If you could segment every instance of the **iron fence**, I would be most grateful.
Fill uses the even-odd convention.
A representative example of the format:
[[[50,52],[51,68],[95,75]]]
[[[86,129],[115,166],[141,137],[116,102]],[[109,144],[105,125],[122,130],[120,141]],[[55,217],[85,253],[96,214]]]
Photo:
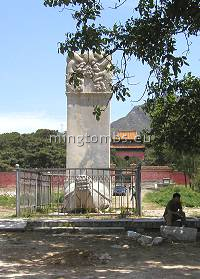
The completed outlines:
[[[21,216],[31,212],[47,212],[50,214],[71,214],[84,213],[113,214],[130,214],[134,212],[141,216],[141,167],[139,164],[137,167],[124,169],[94,169],[90,168],[80,169],[58,169],[24,170],[17,167],[16,172],[16,212],[17,216]]]

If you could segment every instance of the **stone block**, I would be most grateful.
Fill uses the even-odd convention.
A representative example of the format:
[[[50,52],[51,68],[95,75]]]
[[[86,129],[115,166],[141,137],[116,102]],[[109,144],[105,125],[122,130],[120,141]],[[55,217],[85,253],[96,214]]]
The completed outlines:
[[[27,221],[22,219],[18,219],[20,220],[1,220],[0,223],[0,231],[24,231],[26,229],[27,225]]]
[[[187,241],[196,241],[197,235],[197,229],[195,228],[182,227],[168,226],[162,226],[161,225],[160,230],[162,237],[172,239],[170,240]]]
[[[137,240],[137,242],[143,246],[146,246],[147,244],[147,246],[152,244],[153,238],[151,236],[141,235]]]
[[[163,237],[155,237],[152,242],[152,245],[160,245],[163,241],[164,240]]]
[[[127,236],[133,239],[133,240],[137,240],[140,236],[141,238],[141,234],[134,231],[127,231]]]

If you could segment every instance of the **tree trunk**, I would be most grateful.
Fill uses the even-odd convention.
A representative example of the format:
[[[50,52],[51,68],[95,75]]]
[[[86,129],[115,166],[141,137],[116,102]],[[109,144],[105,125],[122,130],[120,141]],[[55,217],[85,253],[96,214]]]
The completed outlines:
[[[187,176],[185,172],[184,173],[185,186],[187,189]]]
[[[192,188],[191,177],[190,175],[189,177],[189,184],[190,188]]]

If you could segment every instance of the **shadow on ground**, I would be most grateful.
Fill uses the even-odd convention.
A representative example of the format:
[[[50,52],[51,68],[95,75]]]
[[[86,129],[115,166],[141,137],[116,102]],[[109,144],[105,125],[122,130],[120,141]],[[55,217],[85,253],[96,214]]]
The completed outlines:
[[[200,243],[164,243],[160,246],[156,247],[142,247],[138,244],[122,235],[120,236],[105,236],[70,234],[64,233],[60,234],[33,232],[5,233],[0,234],[0,248],[1,252],[0,259],[0,278],[74,278],[88,279],[119,278],[131,279],[134,278],[140,279],[163,278],[200,278],[199,249]]]

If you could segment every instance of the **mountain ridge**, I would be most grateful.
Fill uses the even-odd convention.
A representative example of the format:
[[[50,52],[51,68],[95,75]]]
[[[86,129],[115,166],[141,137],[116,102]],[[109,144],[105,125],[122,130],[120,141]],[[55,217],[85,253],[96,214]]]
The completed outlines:
[[[144,111],[141,104],[138,106],[134,106],[130,112],[125,116],[111,123],[111,131],[114,132],[120,131],[137,130],[135,131],[140,132],[144,129],[150,129],[150,125],[151,121],[149,116]]]

